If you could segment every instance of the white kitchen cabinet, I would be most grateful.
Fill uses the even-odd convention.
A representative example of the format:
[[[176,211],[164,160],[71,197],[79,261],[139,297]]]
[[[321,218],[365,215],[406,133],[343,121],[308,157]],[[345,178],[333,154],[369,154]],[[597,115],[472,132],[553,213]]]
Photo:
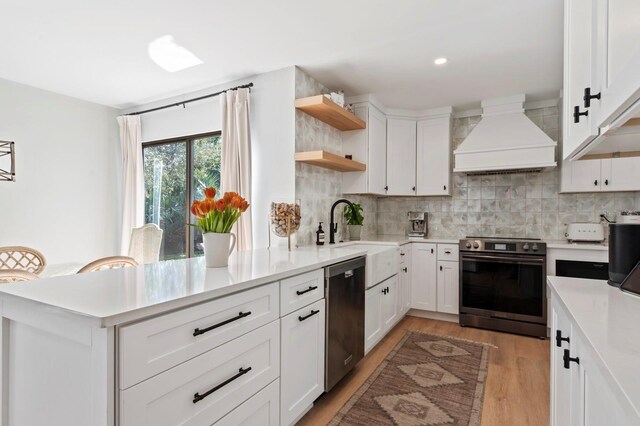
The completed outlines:
[[[551,369],[551,399],[550,422],[551,426],[579,425],[612,425],[621,426],[637,424],[636,415],[632,408],[621,403],[623,399],[615,382],[598,361],[594,350],[582,336],[573,322],[553,296],[552,300]]]
[[[383,286],[380,291],[381,297],[380,309],[383,329],[383,336],[393,327],[397,321],[399,316],[397,298],[398,298],[397,285],[397,275],[382,282],[379,286]]]
[[[412,265],[411,288],[411,308],[430,311],[437,311],[437,263],[436,244],[420,243],[414,243],[412,249]]]
[[[552,305],[551,313],[551,327],[552,333],[550,337],[551,351],[550,365],[551,371],[551,403],[550,412],[552,425],[571,425],[571,407],[572,381],[576,381],[577,373],[577,369],[565,369],[563,361],[564,349],[570,349],[572,330],[571,323],[563,312]]]
[[[597,80],[591,88],[592,94],[601,94],[601,98],[592,100],[591,104],[596,120],[596,124],[601,127],[612,123],[628,108],[640,99],[640,41],[640,3],[636,0],[595,0],[595,16],[593,30],[595,37],[595,53],[593,69],[597,75]]]
[[[398,275],[398,303],[400,315],[401,317],[409,311],[411,303],[411,245],[406,245],[400,248],[401,259],[400,268]]]
[[[441,116],[417,121],[416,180],[416,195],[420,196],[439,195],[451,195],[451,114],[445,114]]]
[[[455,261],[438,261],[437,284],[437,311],[442,313],[457,314],[459,313],[459,262]]]
[[[578,150],[585,146],[597,136],[598,132],[597,127],[592,125],[594,117],[592,112],[585,108],[583,98],[585,88],[593,86],[595,79],[592,70],[592,57],[594,53],[594,43],[593,20],[594,0],[565,0],[564,53],[563,98],[563,140],[564,148],[563,153],[565,159]]]
[[[324,391],[325,353],[325,298],[281,318],[281,416],[281,425],[290,425],[300,417]]]
[[[403,195],[407,196],[416,194],[416,120],[389,118],[387,121],[387,195]]]
[[[276,426],[280,425],[280,384],[279,380],[276,380],[214,424],[216,426]]]
[[[370,103],[363,103],[355,105],[355,114],[367,122],[367,129],[343,132],[343,154],[352,155],[352,159],[366,164],[367,168],[365,172],[352,172],[342,173],[343,185],[342,189],[344,194],[362,194],[367,193],[381,195],[386,195],[387,165],[386,140],[387,136],[386,127],[386,115]]]
[[[365,354],[368,353],[383,336],[383,328],[381,310],[382,309],[381,304],[381,293],[382,285],[378,285],[365,291]]]
[[[561,192],[591,192],[636,191],[640,190],[640,157],[628,157],[623,158],[564,161],[562,165],[561,180]]]

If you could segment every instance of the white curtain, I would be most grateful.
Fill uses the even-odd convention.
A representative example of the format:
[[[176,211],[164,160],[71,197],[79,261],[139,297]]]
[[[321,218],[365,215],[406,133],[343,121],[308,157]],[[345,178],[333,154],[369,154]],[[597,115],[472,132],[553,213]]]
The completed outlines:
[[[221,180],[222,192],[235,191],[251,203],[251,150],[249,116],[249,88],[237,89],[239,90],[228,91],[220,96],[222,115],[222,147]],[[249,250],[252,246],[252,231],[251,206],[241,217],[233,229],[237,236],[237,250]]]
[[[144,196],[143,163],[140,116],[121,116],[117,118],[120,128],[122,168],[122,193],[123,201],[121,237],[121,255],[128,255],[132,229],[144,225]]]

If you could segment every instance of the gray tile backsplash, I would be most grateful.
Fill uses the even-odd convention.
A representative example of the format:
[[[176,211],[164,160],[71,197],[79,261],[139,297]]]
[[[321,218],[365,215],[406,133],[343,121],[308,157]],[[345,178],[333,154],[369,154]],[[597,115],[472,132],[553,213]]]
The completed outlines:
[[[547,239],[563,239],[567,223],[578,221],[598,221],[600,213],[640,208],[640,192],[559,194],[560,175],[557,169],[536,173],[481,176],[454,175],[451,197],[400,197],[346,196],[351,200],[362,204],[365,217],[364,235],[382,234],[403,235],[408,230],[407,211],[428,211],[430,237],[458,239],[468,235],[477,235],[515,237],[533,237]],[[318,221],[324,221],[327,233],[330,204],[342,196],[342,180],[339,172],[303,164],[296,164],[296,196],[302,203],[302,220],[299,236],[300,245],[313,244]],[[296,111],[296,151],[324,149],[338,154],[342,152],[342,133],[302,112]],[[557,106],[526,111],[527,116],[555,141],[560,139],[560,118]],[[297,68],[296,73],[296,98],[329,92],[326,88]],[[479,116],[453,119],[453,149],[457,148],[480,120]],[[341,224],[339,239],[345,232],[345,227]],[[343,221],[337,211],[336,217]]]

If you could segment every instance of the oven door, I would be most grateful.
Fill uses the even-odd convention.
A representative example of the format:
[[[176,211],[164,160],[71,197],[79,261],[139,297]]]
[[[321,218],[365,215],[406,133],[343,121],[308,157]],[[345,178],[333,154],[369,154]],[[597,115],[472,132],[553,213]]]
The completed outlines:
[[[546,260],[544,256],[530,256],[491,254],[476,254],[462,253],[460,261],[460,313],[546,324]]]

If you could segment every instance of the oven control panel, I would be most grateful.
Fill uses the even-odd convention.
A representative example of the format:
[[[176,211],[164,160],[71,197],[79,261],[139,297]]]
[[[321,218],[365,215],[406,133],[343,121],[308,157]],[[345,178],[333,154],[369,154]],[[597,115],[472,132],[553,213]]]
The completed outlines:
[[[461,252],[462,251],[482,252],[505,253],[546,254],[546,243],[537,240],[523,241],[514,240],[464,239],[459,242]]]

